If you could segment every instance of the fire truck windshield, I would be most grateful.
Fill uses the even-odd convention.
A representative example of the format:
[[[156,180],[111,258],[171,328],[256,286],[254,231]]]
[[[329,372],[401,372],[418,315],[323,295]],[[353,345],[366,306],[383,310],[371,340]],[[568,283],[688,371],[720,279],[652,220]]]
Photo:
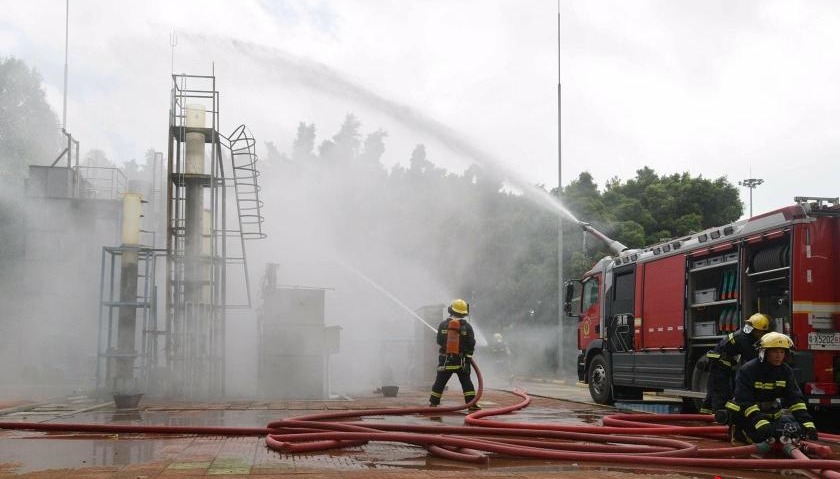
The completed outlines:
[[[587,279],[583,286],[582,310],[585,311],[598,301],[599,283],[597,276]]]

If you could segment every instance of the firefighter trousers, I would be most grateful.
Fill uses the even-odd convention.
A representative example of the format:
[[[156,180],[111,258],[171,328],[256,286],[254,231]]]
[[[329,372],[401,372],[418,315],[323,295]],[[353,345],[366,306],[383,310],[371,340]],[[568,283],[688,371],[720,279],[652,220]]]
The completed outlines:
[[[438,370],[430,398],[430,405],[438,405],[440,404],[444,389],[453,374],[457,374],[459,380],[463,391],[465,403],[469,402],[476,397],[475,389],[470,376],[470,369],[468,365],[457,369],[450,369]]]
[[[733,388],[734,370],[718,361],[712,359],[709,366],[709,375],[707,385],[707,393],[700,409],[700,413],[713,413],[718,410],[724,408],[727,401],[731,399],[733,392]]]

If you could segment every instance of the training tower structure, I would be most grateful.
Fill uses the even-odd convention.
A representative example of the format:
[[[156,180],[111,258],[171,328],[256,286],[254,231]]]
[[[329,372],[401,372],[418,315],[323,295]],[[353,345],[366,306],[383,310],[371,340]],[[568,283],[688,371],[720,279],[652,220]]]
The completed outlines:
[[[264,238],[254,139],[244,125],[237,127],[229,138],[220,133],[219,93],[216,89],[215,76],[173,75],[170,110],[168,154],[165,315],[166,319],[164,355],[166,367],[165,392],[170,396],[188,398],[221,397],[224,393],[226,311],[235,308],[250,308],[250,291],[244,240]]]

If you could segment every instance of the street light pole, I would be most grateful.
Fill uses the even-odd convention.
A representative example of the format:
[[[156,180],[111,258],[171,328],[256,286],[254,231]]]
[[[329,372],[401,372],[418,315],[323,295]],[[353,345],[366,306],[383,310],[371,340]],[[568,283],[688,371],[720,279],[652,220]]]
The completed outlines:
[[[64,75],[64,85],[63,83],[64,90],[63,99],[62,122],[62,131],[66,130],[67,124],[67,101],[68,79],[68,67],[69,45],[69,0],[66,0],[65,31],[65,52]]]
[[[565,359],[566,353],[564,346],[566,330],[565,312],[563,307],[564,277],[563,272],[564,268],[563,255],[563,217],[562,213],[558,215],[558,275],[558,373],[563,380],[567,376],[566,363]],[[557,38],[558,43],[557,58],[558,62],[557,111],[558,139],[558,184],[557,191],[559,200],[562,194],[562,128],[561,115],[562,93],[560,74],[561,69],[560,52],[561,41],[560,34],[560,0],[557,5],[558,11]]]
[[[753,193],[753,189],[762,184],[765,181],[762,179],[753,178],[749,178],[738,182],[739,185],[749,188],[750,217],[754,216],[753,215],[753,203],[752,199]]]

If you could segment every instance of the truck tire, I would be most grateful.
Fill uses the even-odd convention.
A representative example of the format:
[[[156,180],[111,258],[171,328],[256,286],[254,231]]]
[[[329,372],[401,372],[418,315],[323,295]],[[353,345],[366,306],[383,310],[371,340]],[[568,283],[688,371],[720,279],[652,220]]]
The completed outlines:
[[[601,404],[608,405],[614,402],[612,391],[612,386],[611,375],[608,364],[605,358],[602,354],[597,354],[592,358],[587,371],[587,380],[589,387],[590,394],[596,404]]]

